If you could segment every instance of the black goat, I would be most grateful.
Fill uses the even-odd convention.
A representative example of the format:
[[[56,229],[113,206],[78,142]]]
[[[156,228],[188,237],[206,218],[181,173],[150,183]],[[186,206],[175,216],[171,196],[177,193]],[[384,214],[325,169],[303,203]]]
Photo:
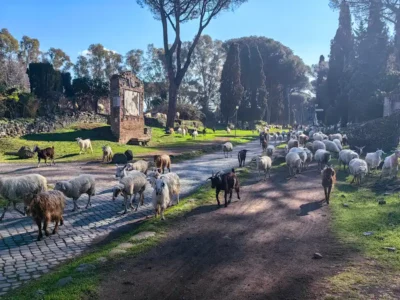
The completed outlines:
[[[204,136],[205,134],[206,136],[207,131],[206,127],[205,126],[202,132]]]
[[[54,146],[43,149],[41,149],[37,146],[36,145],[33,151],[38,153],[38,168],[40,165],[41,159],[44,159],[46,166],[47,164],[47,159],[51,159],[50,166],[52,162],[54,166],[55,165],[54,158],[55,153],[54,148]]]
[[[221,190],[225,191],[224,198],[225,207],[231,202],[233,190],[234,188],[236,192],[238,198],[240,201],[240,194],[239,196],[240,189],[240,185],[234,169],[231,170],[233,171],[221,175],[218,171],[214,176],[214,174],[209,178],[207,178],[211,180],[211,187],[216,189],[216,199],[218,203],[219,208],[220,206],[220,202],[218,197]],[[230,195],[229,202],[227,200],[227,196],[229,192]]]
[[[244,149],[240,151],[239,150],[238,155],[239,167],[245,166],[246,155],[249,150]]]
[[[216,131],[215,127],[212,128],[214,134]]]

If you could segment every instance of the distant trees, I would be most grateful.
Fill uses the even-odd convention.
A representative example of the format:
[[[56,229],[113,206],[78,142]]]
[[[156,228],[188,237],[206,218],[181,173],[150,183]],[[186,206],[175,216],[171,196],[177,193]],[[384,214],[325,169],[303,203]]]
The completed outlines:
[[[290,95],[295,92],[308,88],[309,80],[307,75],[311,72],[309,69],[299,57],[294,55],[292,51],[280,43],[271,39],[260,37],[248,37],[244,38],[231,40],[225,43],[225,47],[229,47],[233,42],[239,45],[240,68],[241,72],[240,76],[242,85],[244,89],[238,115],[239,120],[244,121],[251,121],[259,119],[263,119],[269,122],[292,122],[291,115]],[[221,88],[224,83],[224,76],[221,79]],[[223,107],[221,102],[221,113],[224,114]],[[226,62],[224,68],[229,66]]]
[[[239,53],[239,45],[233,42],[229,47],[221,78],[220,94],[221,96],[220,111],[227,124],[229,120],[237,113],[236,106],[240,106],[243,96],[243,87],[240,80],[241,74],[240,62]]]
[[[136,0],[140,5],[148,7],[153,14],[155,18],[161,21],[163,29],[163,35],[165,62],[168,77],[169,91],[168,89],[169,105],[166,127],[173,127],[176,111],[176,107],[179,89],[183,79],[191,63],[192,55],[202,33],[204,29],[208,26],[212,19],[219,15],[222,11],[232,9],[246,1],[247,0],[177,0],[173,1],[155,0]],[[187,52],[182,52],[181,29],[181,24],[191,20],[198,20],[199,24],[192,43],[190,45]],[[172,40],[171,37],[171,30],[172,32]]]

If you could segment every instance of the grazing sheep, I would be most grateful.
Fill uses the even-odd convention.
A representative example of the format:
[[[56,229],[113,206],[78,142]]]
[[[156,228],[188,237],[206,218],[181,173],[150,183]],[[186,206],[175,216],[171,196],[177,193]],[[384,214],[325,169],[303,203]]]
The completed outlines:
[[[113,155],[113,154],[112,150],[110,146],[107,145],[102,147],[103,157],[102,161],[107,163],[112,161]]]
[[[45,164],[47,165],[47,159],[50,159],[53,164],[54,165],[55,165],[54,158],[55,155],[54,146],[43,149],[41,149],[37,146],[35,146],[35,148],[33,150],[34,154],[36,151],[38,155],[38,166],[36,167],[40,167],[41,158],[45,160]],[[51,166],[51,163],[50,164]]]
[[[65,204],[65,199],[63,193],[54,190],[52,191],[42,192],[34,196],[30,204],[27,208],[27,214],[31,216],[37,225],[38,226],[39,234],[37,240],[39,241],[43,238],[42,227],[43,222],[43,230],[45,231],[45,235],[49,237],[48,224],[51,222],[55,222],[55,226],[52,233],[53,234],[57,233],[59,225],[62,226],[63,224],[63,215]]]
[[[182,135],[185,136],[186,136],[186,135],[188,132],[189,131],[185,128],[183,128],[182,131]]]
[[[178,112],[176,112],[176,119],[180,119],[180,113]]]
[[[319,150],[326,150],[326,146],[325,145],[322,141],[316,140],[318,141],[314,141],[312,145],[312,150],[314,153],[314,154]]]
[[[145,160],[139,160],[133,163],[130,163],[126,165],[126,171],[130,171],[135,170],[140,172],[146,175],[149,168],[149,162]]]
[[[172,202],[173,197],[176,196],[177,198],[177,203],[179,203],[180,193],[180,180],[179,176],[175,173],[170,173],[162,175],[157,171],[156,171],[154,172],[153,172],[149,175],[148,180],[154,188],[155,184],[155,180],[159,178],[161,179],[167,184],[170,196],[171,202]]]
[[[289,169],[289,176],[294,176],[295,178],[297,177],[296,174],[300,172],[302,164],[302,161],[298,153],[294,152],[290,152],[286,155],[285,160],[287,165]]]
[[[92,146],[91,144],[91,140],[89,139],[82,140],[84,139],[78,137],[76,140],[80,148],[80,150],[79,154],[82,154],[83,150],[84,151],[86,152],[89,148],[91,151],[92,154],[93,152]]]
[[[191,134],[193,139],[196,139],[198,135],[199,135],[197,130],[196,129],[191,133],[193,134]]]
[[[152,117],[151,113],[146,113],[144,116],[147,118],[151,118]]]
[[[382,155],[385,154],[382,150],[379,149],[375,152],[366,154],[365,161],[366,161],[368,166],[368,170],[370,171],[373,169],[377,169],[380,164],[382,160]]]
[[[231,133],[231,129],[228,127],[227,126],[226,130],[229,135]]]
[[[340,151],[340,150],[337,145],[333,141],[327,140],[326,140],[321,141],[325,144],[326,150],[332,153],[334,153],[338,155]]]
[[[368,166],[366,162],[366,161],[363,160],[358,158],[354,158],[356,159],[352,159],[349,163],[349,170],[351,175],[353,175],[353,179],[351,183],[351,184],[355,182],[356,182],[356,184],[360,185],[363,178],[367,175],[368,171]]]
[[[232,143],[228,142],[227,142],[223,144],[222,147],[225,159],[226,158],[227,158],[230,152],[231,154],[231,158],[232,156],[233,147]]]
[[[245,165],[246,157],[248,150],[244,149],[238,152],[238,155],[239,167],[244,167]]]
[[[340,151],[344,149],[343,148],[340,140],[339,139],[335,139],[332,141],[336,144]]]
[[[322,178],[322,185],[324,189],[326,203],[329,204],[331,191],[333,187],[336,180],[335,170],[331,167],[325,167],[323,171],[321,172]]]
[[[360,147],[356,146],[354,146],[357,150],[359,154],[359,156],[362,156],[363,151],[365,147],[365,146]]]
[[[339,133],[335,133],[337,134],[333,134],[329,135],[329,139],[333,141],[333,140],[338,139],[341,143],[343,139],[343,136]]]
[[[182,129],[180,126],[177,130],[177,133],[182,135],[183,130]]]
[[[171,164],[171,159],[169,155],[163,154],[161,155],[155,155],[154,157],[154,161],[156,168],[161,170],[164,175],[165,171],[165,168],[167,168],[170,173],[172,171],[170,170]]]
[[[152,195],[152,200],[153,206],[155,210],[155,216],[161,215],[161,219],[165,221],[164,212],[165,210],[169,205],[171,201],[168,186],[164,181],[164,180],[160,178],[156,178],[154,182],[154,189]]]
[[[156,117],[157,119],[161,119],[162,118],[162,114],[160,113],[156,113]]]
[[[338,160],[340,168],[343,163],[344,171],[349,164],[349,163],[352,159],[359,158],[359,155],[355,152],[351,150],[346,149],[339,152],[339,158]]]
[[[319,171],[320,170],[322,170],[329,162],[331,158],[331,154],[330,152],[325,150],[320,149],[318,150],[317,150],[314,157],[318,164]]]
[[[294,139],[290,139],[292,140],[289,140],[288,145],[289,150],[292,148],[297,147],[298,149],[299,145],[299,141]]]
[[[270,174],[270,173],[272,166],[272,161],[270,157],[268,156],[257,156],[253,158],[253,161],[256,161],[256,167],[259,172],[259,177],[261,177],[261,171],[265,172],[264,173],[264,180],[268,179],[267,178],[267,173],[269,178],[271,177]]]
[[[32,174],[11,178],[6,178],[0,179],[0,196],[8,201],[0,218],[1,222],[5,214],[8,209],[10,204],[12,203],[15,210],[24,215],[27,207],[30,203],[34,196],[39,193],[47,191],[47,179],[39,174]],[[24,212],[20,211],[16,206],[17,203],[24,203]]]
[[[211,187],[216,189],[216,199],[219,207],[220,207],[219,194],[221,190],[225,191],[224,199],[225,201],[225,207],[227,207],[228,203],[230,203],[232,198],[233,188],[236,191],[238,199],[240,200],[240,184],[233,168],[232,171],[228,173],[222,174],[221,175],[218,171],[214,176],[214,174],[209,178],[207,178],[211,180]],[[230,195],[229,202],[227,201],[227,196],[229,192]]]
[[[388,173],[390,177],[397,177],[398,169],[398,159],[400,156],[400,150],[396,150],[393,154],[385,158],[382,168],[381,178],[384,177],[386,177]]]
[[[136,205],[135,211],[138,211],[139,204],[144,205],[144,192],[146,188],[147,178],[143,173],[137,172],[130,172],[125,176],[121,178],[118,185],[114,187],[113,192],[113,202],[120,193],[123,195],[124,199],[125,209],[124,213],[127,213],[128,199],[131,208],[134,209],[133,203],[136,202],[136,195],[139,194],[139,200]],[[135,197],[132,199],[132,195]]]
[[[77,177],[72,179],[68,181],[61,181],[56,183],[54,189],[60,191],[68,198],[72,198],[74,203],[73,212],[80,208],[77,204],[77,201],[83,193],[88,195],[88,201],[86,206],[86,210],[91,204],[91,196],[94,196],[96,191],[96,185],[95,178],[91,175],[82,174]]]
[[[267,156],[272,157],[274,152],[275,148],[273,145],[269,145],[267,148],[266,152]]]

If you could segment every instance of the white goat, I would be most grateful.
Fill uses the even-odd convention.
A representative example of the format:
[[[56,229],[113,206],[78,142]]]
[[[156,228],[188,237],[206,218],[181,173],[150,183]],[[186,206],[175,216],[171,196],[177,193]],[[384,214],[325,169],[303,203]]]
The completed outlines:
[[[196,139],[198,135],[198,131],[196,129],[191,133],[193,134],[191,134],[193,139]]]
[[[232,156],[233,147],[232,143],[228,142],[227,142],[223,144],[222,147],[225,159],[226,158],[227,158],[230,152],[231,154],[231,158]]]
[[[287,165],[289,169],[289,175],[292,176],[292,173],[295,178],[297,177],[296,174],[300,172],[302,164],[302,162],[300,156],[295,152],[290,152],[286,155],[285,160]]]
[[[396,150],[393,154],[385,158],[384,163],[382,169],[381,178],[387,176],[388,173],[390,177],[397,177],[398,169],[398,158],[400,158],[400,150]]]
[[[376,169],[380,164],[382,160],[382,155],[385,154],[382,150],[379,149],[375,152],[366,154],[365,160],[368,166],[368,170],[371,171],[372,169]]]
[[[162,178],[157,178],[154,182],[154,188],[152,196],[153,208],[154,206],[156,218],[159,215],[161,215],[161,219],[165,221],[164,213],[165,209],[169,206],[170,202],[171,202],[169,189],[168,186]]]
[[[339,165],[339,169],[343,163],[344,169],[345,171],[346,165],[347,167],[352,159],[359,158],[359,155],[355,152],[351,150],[346,149],[339,152],[339,160],[338,158]]]
[[[79,154],[82,154],[83,150],[84,151],[86,152],[89,148],[91,151],[92,154],[93,152],[92,146],[91,144],[91,140],[89,139],[82,140],[84,139],[78,137],[76,140],[80,148],[80,150]]]

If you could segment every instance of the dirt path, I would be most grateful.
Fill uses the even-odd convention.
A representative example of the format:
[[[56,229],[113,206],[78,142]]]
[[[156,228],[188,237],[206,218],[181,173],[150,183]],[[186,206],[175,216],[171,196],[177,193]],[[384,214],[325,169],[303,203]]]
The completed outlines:
[[[242,188],[242,200],[236,200],[227,208],[218,209],[213,205],[202,207],[192,213],[171,230],[160,245],[149,252],[134,259],[123,259],[109,274],[100,289],[100,299],[322,299],[324,294],[323,279],[328,275],[332,275],[347,259],[348,251],[336,243],[329,230],[329,210],[326,204],[322,204],[323,194],[318,173],[315,168],[288,182],[285,177],[288,173],[282,171],[266,182],[260,182],[254,177]],[[320,252],[324,257],[318,260],[312,259],[314,252]]]

